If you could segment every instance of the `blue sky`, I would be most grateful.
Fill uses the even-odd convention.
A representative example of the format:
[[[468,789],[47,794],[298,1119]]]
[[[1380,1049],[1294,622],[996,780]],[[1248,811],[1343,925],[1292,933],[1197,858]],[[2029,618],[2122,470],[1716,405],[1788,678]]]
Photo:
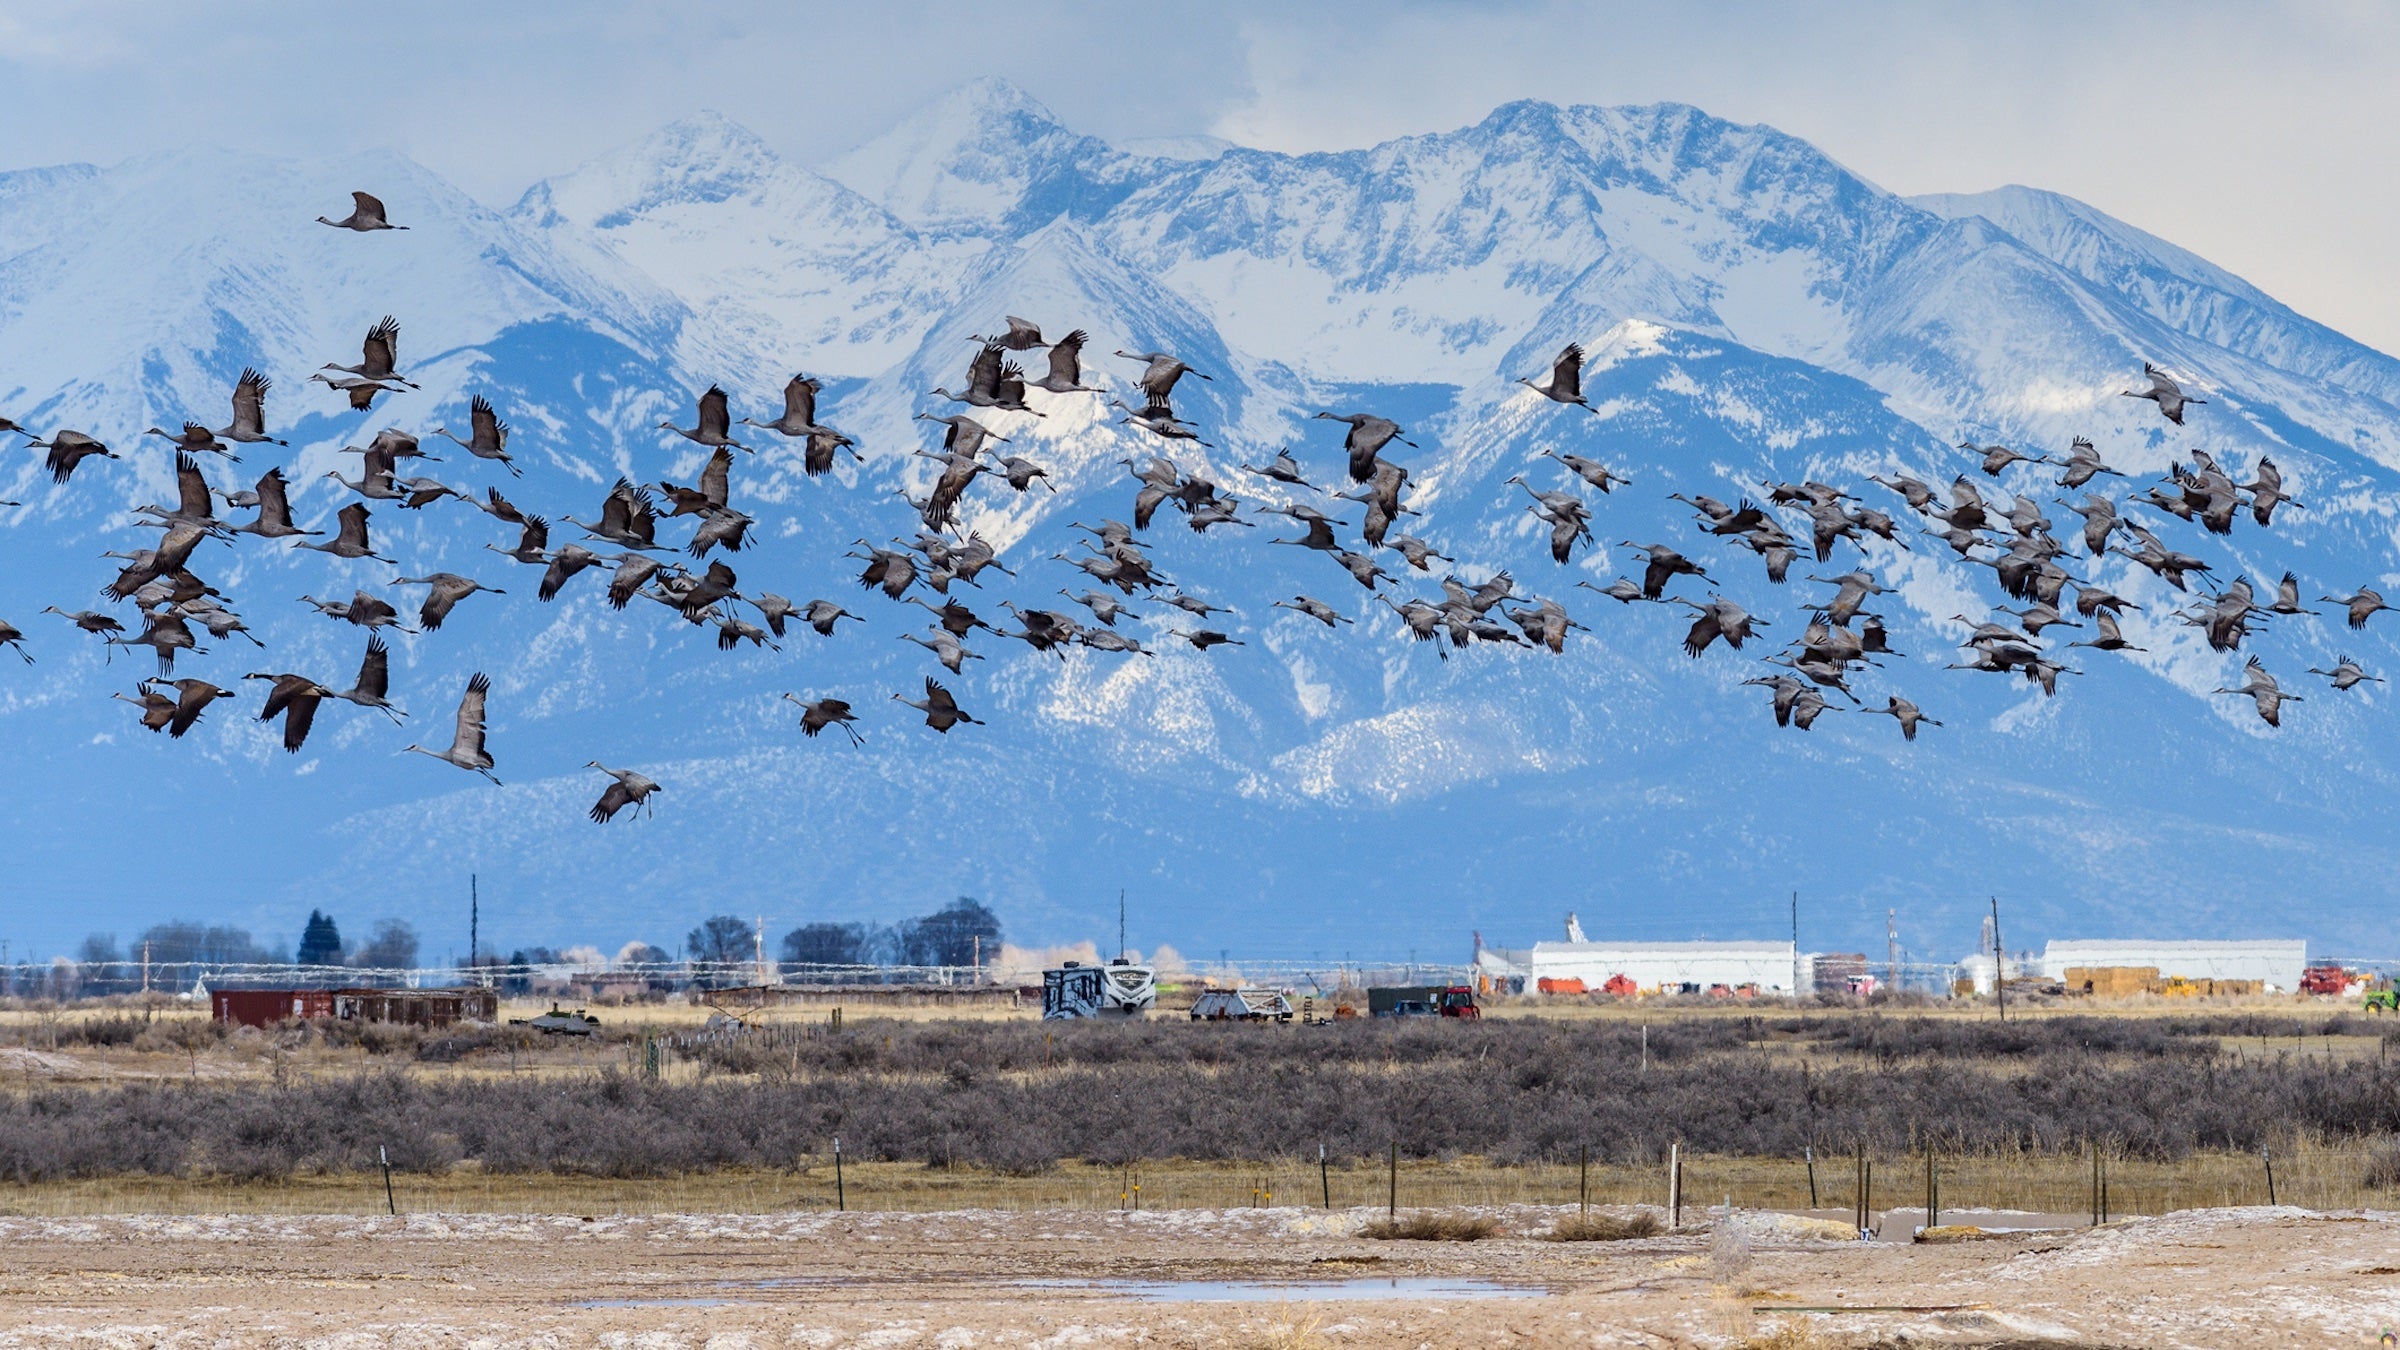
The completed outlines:
[[[0,124],[0,166],[115,159],[196,141],[302,155],[393,145],[496,204],[533,181],[706,105],[720,109],[804,160],[828,157],[878,132],[930,98],[980,74],[1006,74],[1080,128],[1111,138],[1209,133],[1278,150],[1333,148],[1463,124],[1513,97],[1607,103],[1677,100],[1804,136],[1896,191],[1978,190],[2017,181],[2070,193],[2230,267],[2296,307],[2387,350],[2400,349],[2400,287],[2386,239],[2400,189],[2383,171],[2400,113],[2400,8],[2369,3],[1886,4],[1234,3],[1179,7],[1084,3],[884,5],[428,2],[386,12],[317,3],[216,6],[133,0],[70,5],[0,2],[0,78],[12,107]]]

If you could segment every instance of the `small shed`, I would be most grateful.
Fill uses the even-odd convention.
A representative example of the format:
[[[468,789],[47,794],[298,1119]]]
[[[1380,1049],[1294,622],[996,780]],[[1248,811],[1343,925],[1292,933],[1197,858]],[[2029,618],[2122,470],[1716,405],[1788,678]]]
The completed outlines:
[[[1196,1021],[1222,1021],[1229,1020],[1290,1022],[1295,1014],[1283,992],[1254,988],[1240,988],[1227,990],[1210,990],[1202,993],[1190,1012],[1190,1019]]]
[[[463,1020],[496,1020],[498,1003],[496,992],[486,989],[437,989],[219,988],[210,992],[212,1019],[221,1023],[266,1027],[288,1020],[328,1019],[423,1026],[444,1026]]]

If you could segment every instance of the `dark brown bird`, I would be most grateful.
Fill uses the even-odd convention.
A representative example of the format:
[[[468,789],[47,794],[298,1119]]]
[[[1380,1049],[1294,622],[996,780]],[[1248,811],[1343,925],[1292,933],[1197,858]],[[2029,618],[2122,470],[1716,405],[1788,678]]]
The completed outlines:
[[[350,215],[338,221],[322,216],[316,218],[318,223],[363,233],[384,230],[407,230],[408,226],[390,224],[385,206],[378,197],[362,191],[353,191],[354,209]]]

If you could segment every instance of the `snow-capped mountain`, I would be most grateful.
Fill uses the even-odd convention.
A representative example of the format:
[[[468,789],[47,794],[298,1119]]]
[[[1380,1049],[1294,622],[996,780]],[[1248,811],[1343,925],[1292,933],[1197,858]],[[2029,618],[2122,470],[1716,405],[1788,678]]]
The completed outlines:
[[[1215,144],[1114,146],[1066,127],[1018,89],[982,81],[816,170],[715,114],[695,115],[488,210],[397,155],[298,164],[216,151],[0,174],[0,415],[99,435],[124,455],[53,486],[30,451],[0,465],[0,611],[38,662],[0,671],[6,805],[22,820],[14,937],[46,947],[183,913],[284,932],[312,905],[414,918],[445,952],[471,871],[502,941],[662,942],[710,912],[766,913],[771,924],[896,914],[972,892],[1028,940],[1083,937],[1122,886],[1142,941],[1329,959],[1531,941],[1575,908],[1589,930],[1646,938],[1772,933],[1799,889],[1810,947],[1863,947],[1893,907],[1915,951],[1951,955],[1996,892],[2023,936],[2304,934],[2330,950],[2389,955],[2389,829],[2372,803],[2396,773],[2384,685],[2338,693],[2304,671],[2352,654],[2374,673],[2400,668],[2381,625],[2284,616],[2230,657],[2170,616],[2187,598],[2121,558],[2073,559],[2076,575],[2130,598],[2129,653],[2079,652],[2055,699],[2018,680],[1940,669],[2000,593],[1989,567],[1953,557],[1871,472],[2022,494],[2073,532],[2047,466],[1980,474],[1960,439],[2052,452],[2089,435],[2132,492],[2199,448],[2244,478],[2271,455],[2302,507],[2220,538],[2147,511],[2162,536],[2268,593],[2289,568],[2311,601],[2393,575],[2400,367],[2188,253],[2071,200],[2028,189],[1900,199],[1799,139],[1681,107],[1505,106],[1471,128],[1301,157]],[[826,379],[821,417],[856,436],[862,457],[812,479],[776,433],[739,425],[733,500],[759,521],[733,565],[745,591],[839,599],[865,622],[731,651],[657,604],[609,608],[598,568],[536,602],[538,572],[492,554],[516,529],[457,503],[370,503],[379,565],[240,540],[195,559],[267,645],[229,638],[176,667],[233,688],[253,669],[348,683],[364,634],[298,604],[449,569],[509,590],[468,600],[438,633],[391,637],[404,729],[330,706],[304,751],[286,757],[246,689],[180,742],[146,734],[118,701],[151,664],[39,611],[94,607],[135,504],[173,500],[170,452],[144,427],[223,422],[233,376],[267,370],[276,446],[203,467],[225,489],[284,463],[304,525],[324,526],[352,494],[323,478],[381,426],[462,431],[472,395],[502,407],[523,478],[432,438],[426,472],[478,495],[494,486],[570,542],[616,478],[691,483],[707,453],[671,433],[711,382],[764,422],[795,369]],[[956,678],[903,638],[933,616],[857,589],[853,543],[913,535],[941,398],[1007,313],[1089,333],[1083,381],[1133,403],[1131,352],[1174,351],[1192,366],[1176,405],[1212,445],[1148,440],[1100,393],[1043,394],[988,423],[1049,476],[1021,494],[987,476],[961,513],[1015,572],[952,591],[1002,628],[1016,607],[1077,610],[1081,527],[1132,516],[1124,459],[1162,451],[1252,505],[1355,506],[1243,472],[1288,445],[1324,489],[1343,490],[1338,411],[1378,410],[1407,428],[1408,531],[1452,558],[1367,591],[1272,515],[1195,534],[1162,507],[1144,546],[1240,645],[1200,653],[1174,635],[1201,622],[1146,598],[1119,626],[1157,654],[1044,654],[979,631]],[[1828,589],[1803,577],[1875,569],[1897,656],[1856,678],[1867,706],[1899,692],[1941,721],[1914,742],[1843,702],[1808,732],[1777,729],[1752,679]],[[1842,485],[1911,529],[1770,581],[1749,552],[1697,532],[1677,494],[1735,501],[1805,477]],[[1562,654],[1414,642],[1384,603],[1503,570],[1583,623]],[[1616,541],[1671,542],[1709,570],[1674,593],[1727,595],[1766,620],[1762,643],[1684,656],[1689,611],[1585,591],[1638,564]],[[1595,546],[1558,566],[1521,489],[1578,486],[1544,451],[1601,458],[1635,480],[1593,503]],[[409,390],[360,415],[307,376],[396,314]],[[398,751],[442,738],[462,680],[488,669],[501,790]],[[594,757],[666,783],[654,819],[591,826]],[[2271,731],[2223,687],[2253,650],[2302,698]],[[892,702],[932,671],[986,724],[937,737]],[[802,740],[784,690],[851,699],[869,741]],[[2179,431],[2129,389],[2146,359],[2179,372],[2203,403]],[[1566,341],[1587,346],[1589,413],[1525,390]],[[363,236],[322,228],[356,186],[377,190],[409,231]],[[1355,621],[1331,628],[1269,602],[1306,594]]]

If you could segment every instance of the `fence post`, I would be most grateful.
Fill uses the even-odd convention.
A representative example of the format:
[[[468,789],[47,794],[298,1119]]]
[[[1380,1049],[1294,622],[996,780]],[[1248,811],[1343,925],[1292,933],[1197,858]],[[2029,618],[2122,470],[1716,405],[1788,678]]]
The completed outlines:
[[[384,1146],[378,1145],[379,1163],[382,1169],[387,1195],[387,1212],[396,1216],[396,1199],[394,1195],[388,1155]]]
[[[2269,1203],[2272,1207],[2277,1204],[2276,1190],[2270,1149],[2262,1145],[2261,1154],[2265,1169],[2266,1180],[2269,1194]]]
[[[1579,1146],[1579,1212],[1588,1212],[1588,1143]]]
[[[1670,1229],[1680,1229],[1681,1189],[1682,1171],[1680,1157],[1680,1141],[1670,1145],[1669,1205],[1671,1216]]]
[[[1804,1156],[1806,1163],[1810,1197],[1810,1207],[1812,1211],[1819,1207],[1819,1197],[1813,1157],[1813,1146],[1804,1146]]]
[[[833,1139],[833,1151],[837,1188],[837,1212],[846,1212],[846,1197],[844,1185],[841,1144],[838,1136]]]
[[[1330,1196],[1329,1166],[1326,1147],[1321,1141],[1319,1151],[1320,1175],[1322,1192],[1323,1208],[1329,1211],[1331,1207]]]
[[[1397,1145],[1395,1140],[1390,1144],[1389,1167],[1389,1188],[1387,1200],[1387,1218],[1396,1219],[1397,1199]]]

